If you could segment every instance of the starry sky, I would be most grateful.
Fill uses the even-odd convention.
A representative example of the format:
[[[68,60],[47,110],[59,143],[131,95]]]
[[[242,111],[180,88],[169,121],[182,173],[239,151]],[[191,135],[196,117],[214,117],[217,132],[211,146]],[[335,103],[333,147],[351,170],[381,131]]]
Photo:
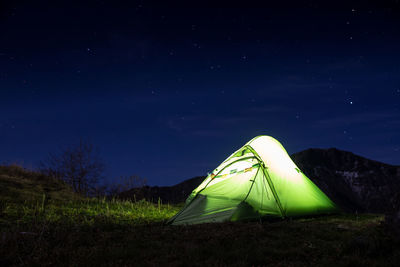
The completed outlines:
[[[400,5],[398,0],[385,1],[315,1],[286,1],[280,5],[222,7],[153,5],[145,1],[130,1],[128,5],[102,1],[82,1],[75,4],[69,1],[2,1],[0,10],[0,163],[16,162],[32,168],[49,153],[77,143],[82,138],[98,146],[106,165],[106,180],[110,181],[121,175],[137,175],[146,178],[149,185],[171,185],[192,177],[205,174],[253,137],[262,134],[271,135],[280,141],[290,154],[309,148],[338,148],[390,164],[400,165]]]

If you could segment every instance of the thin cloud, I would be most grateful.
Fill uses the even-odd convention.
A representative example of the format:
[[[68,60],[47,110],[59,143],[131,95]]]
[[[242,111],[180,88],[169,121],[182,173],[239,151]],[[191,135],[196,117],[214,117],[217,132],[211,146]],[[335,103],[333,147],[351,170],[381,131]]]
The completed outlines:
[[[358,124],[377,123],[393,123],[397,124],[400,118],[400,114],[395,114],[391,112],[366,112],[364,113],[360,113],[347,115],[343,116],[335,117],[319,120],[315,122],[315,126],[330,127],[338,127],[342,126]]]

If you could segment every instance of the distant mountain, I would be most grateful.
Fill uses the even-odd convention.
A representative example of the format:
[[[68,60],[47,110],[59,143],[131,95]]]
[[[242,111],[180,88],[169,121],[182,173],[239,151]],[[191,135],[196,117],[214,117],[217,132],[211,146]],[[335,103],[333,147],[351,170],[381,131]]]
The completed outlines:
[[[310,149],[291,155],[292,159],[305,174],[335,202],[346,211],[373,212],[383,213],[390,212],[399,203],[400,181],[400,166],[395,166],[382,163],[359,156],[352,153],[332,148],[330,149]]]
[[[184,202],[188,196],[207,176],[199,176],[184,181],[176,185],[172,186],[145,186],[141,188],[134,188],[123,192],[119,194],[119,198],[126,199],[138,200],[145,199],[156,203],[160,199],[164,203],[168,202],[172,204]]]
[[[292,159],[305,174],[337,204],[345,211],[354,212],[369,212],[384,213],[392,211],[393,208],[400,205],[400,166],[394,166],[371,160],[356,155],[352,153],[333,148],[329,149],[310,149],[290,155]],[[127,198],[139,200],[143,198],[155,202],[159,199],[164,203],[179,203],[184,201],[194,188],[195,188],[204,180],[205,176],[200,176],[182,182],[174,186],[154,187],[147,186],[143,188],[134,188],[120,194],[120,198]]]

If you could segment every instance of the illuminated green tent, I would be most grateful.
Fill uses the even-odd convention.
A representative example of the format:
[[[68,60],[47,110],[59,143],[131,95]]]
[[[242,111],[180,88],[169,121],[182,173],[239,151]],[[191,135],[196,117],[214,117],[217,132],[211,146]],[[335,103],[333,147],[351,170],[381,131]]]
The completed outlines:
[[[336,205],[310,180],[302,172],[291,159],[282,145],[274,138],[267,136],[259,136],[254,138],[230,156],[211,173],[189,196],[183,209],[168,221],[174,225],[185,224],[193,224],[211,222],[233,221],[257,218],[264,216],[287,217],[331,213],[337,210]]]

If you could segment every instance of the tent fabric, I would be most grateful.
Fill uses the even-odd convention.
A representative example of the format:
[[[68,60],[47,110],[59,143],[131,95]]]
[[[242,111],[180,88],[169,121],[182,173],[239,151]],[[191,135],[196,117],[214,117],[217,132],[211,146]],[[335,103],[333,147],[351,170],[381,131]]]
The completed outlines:
[[[232,154],[211,173],[206,178],[188,197],[182,210],[169,220],[172,225],[232,221],[260,218],[264,216],[287,217],[331,213],[338,211],[336,205],[305,175],[301,171],[291,159],[282,145],[272,137],[263,135],[254,138]]]

